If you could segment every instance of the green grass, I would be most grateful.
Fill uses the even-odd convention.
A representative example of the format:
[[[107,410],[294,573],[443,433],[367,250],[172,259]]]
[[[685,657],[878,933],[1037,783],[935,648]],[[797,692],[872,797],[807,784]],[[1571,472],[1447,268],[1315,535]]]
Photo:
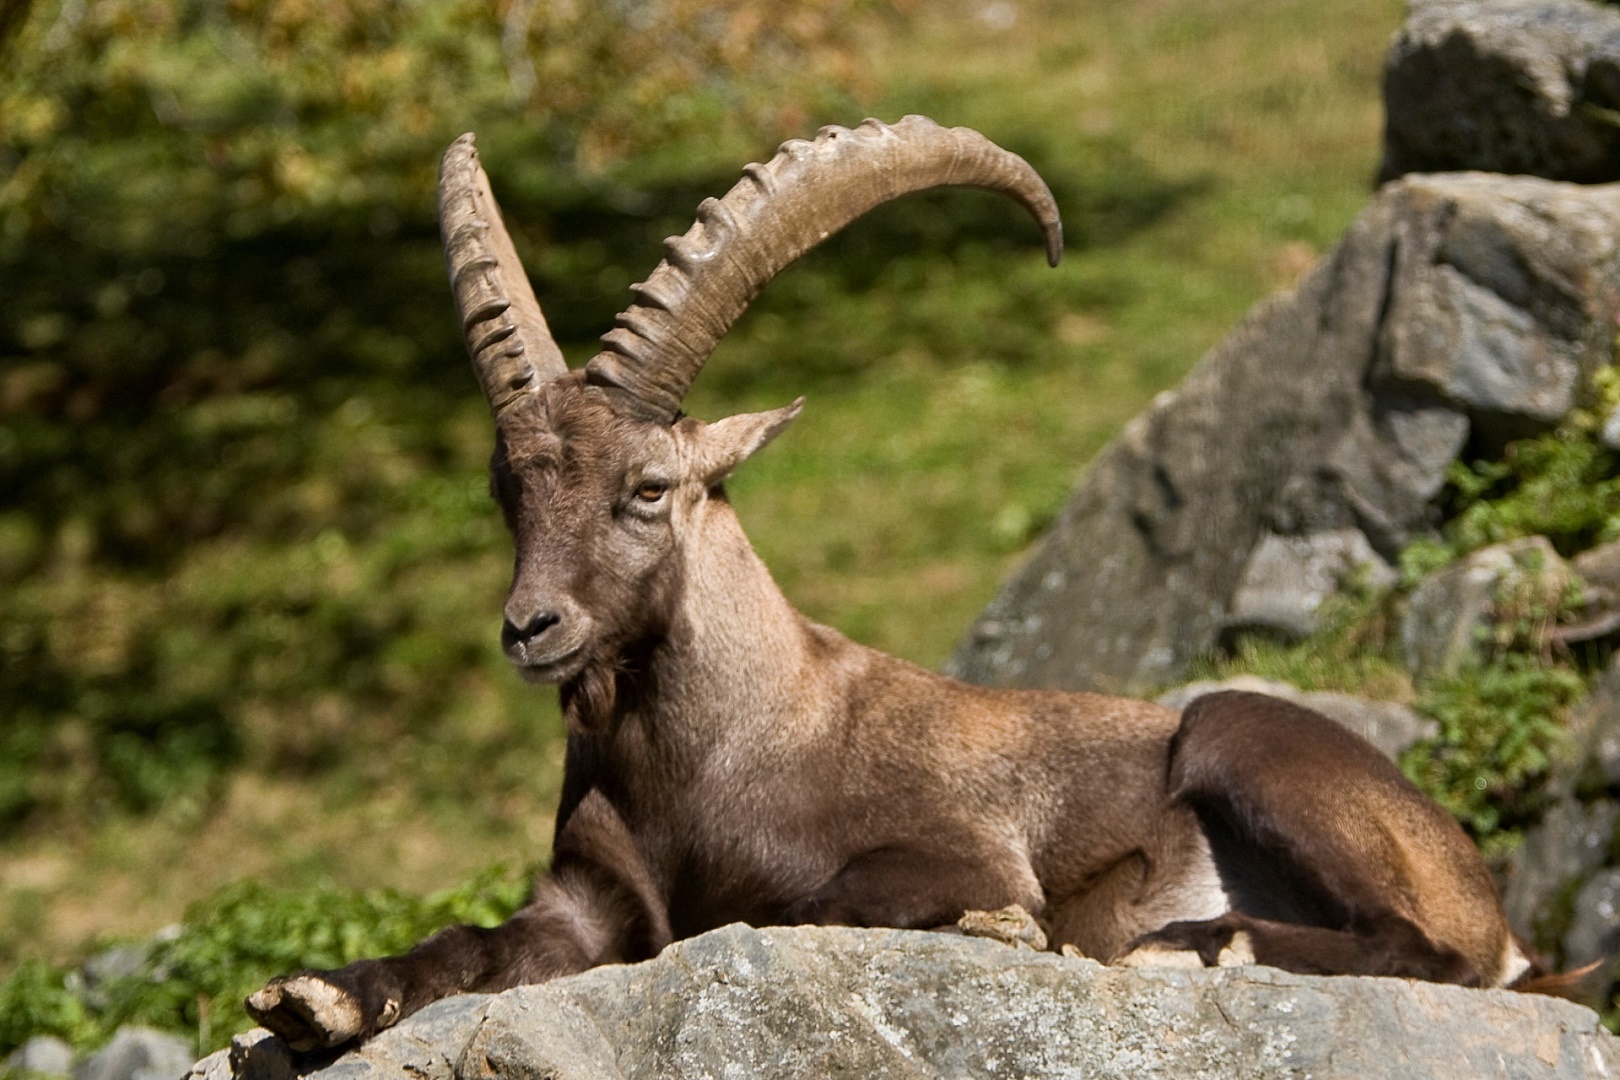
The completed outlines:
[[[124,1025],[137,1024],[195,1037],[198,1057],[227,1045],[231,1035],[252,1026],[242,1000],[272,977],[305,967],[336,968],[363,957],[402,952],[446,923],[496,926],[521,905],[529,888],[528,876],[497,865],[459,885],[421,898],[392,889],[344,890],[326,886],[279,891],[251,881],[234,884],[191,906],[174,931],[138,948],[128,963],[93,981],[38,959],[24,960],[0,984],[0,1049],[8,1050],[35,1035],[51,1034],[82,1048],[98,1046]]]

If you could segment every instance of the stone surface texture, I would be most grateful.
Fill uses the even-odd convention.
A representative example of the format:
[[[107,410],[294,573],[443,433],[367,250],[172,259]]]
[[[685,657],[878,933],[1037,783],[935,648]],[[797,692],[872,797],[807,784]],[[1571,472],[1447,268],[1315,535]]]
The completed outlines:
[[[1572,924],[1563,941],[1566,963],[1572,967],[1582,966],[1593,961],[1607,961],[1612,968],[1620,942],[1620,868],[1605,868],[1587,880],[1576,894]]]
[[[1387,56],[1384,85],[1387,114],[1381,180],[1412,172],[1472,170],[1526,174],[1588,183],[1620,180],[1620,129],[1613,114],[1620,106],[1620,11],[1583,0],[1412,0],[1408,18]]]
[[[1329,691],[1303,691],[1289,683],[1242,674],[1225,680],[1192,682],[1167,692],[1156,699],[1158,704],[1181,710],[1198,697],[1221,690],[1242,690],[1267,694],[1316,710],[1365,738],[1388,757],[1392,758],[1419,741],[1433,736],[1438,728],[1435,722],[1398,703],[1372,700],[1354,695]]]
[[[1468,446],[1487,452],[1507,439],[1548,428],[1572,404],[1574,389],[1610,358],[1613,319],[1620,293],[1620,185],[1582,186],[1532,178],[1469,174],[1407,177],[1386,186],[1298,290],[1265,300],[1173,390],[1160,395],[1099,457],[1046,536],[972,626],[947,670],[981,684],[1137,691],[1174,684],[1193,657],[1209,649],[1233,621],[1237,597],[1263,544],[1355,529],[1385,561],[1433,527],[1434,506],[1448,466]]]
[[[1511,925],[1534,940],[1536,928],[1556,917],[1556,907],[1570,889],[1580,884],[1607,862],[1620,809],[1606,799],[1588,803],[1568,797],[1557,801],[1530,832],[1515,859],[1502,896]]]
[[[10,1053],[0,1067],[0,1076],[16,1073],[30,1073],[40,1077],[66,1077],[71,1074],[74,1057],[72,1049],[66,1042],[53,1036],[35,1036]]]
[[[1449,674],[1468,663],[1482,659],[1490,629],[1504,600],[1540,598],[1546,607],[1556,609],[1557,599],[1569,581],[1569,567],[1544,537],[1536,536],[1483,548],[1422,582],[1410,597],[1401,628],[1401,644],[1407,669],[1420,676]]]
[[[186,1075],[196,1057],[194,1046],[172,1034],[141,1027],[126,1027],[119,1030],[109,1044],[77,1065],[73,1071],[73,1080],[175,1080]]]
[[[1322,604],[1352,581],[1367,589],[1382,591],[1394,586],[1398,577],[1395,569],[1374,551],[1364,534],[1354,527],[1286,537],[1264,532],[1255,546],[1231,601],[1226,630],[1262,630],[1290,638],[1305,638],[1317,629]]]
[[[1571,559],[1571,567],[1590,588],[1599,589],[1611,596],[1620,597],[1620,539],[1599,545],[1579,553]]]
[[[810,928],[753,929],[737,924],[672,946],[658,959],[641,965],[607,968],[494,996],[472,995],[442,1001],[310,1076],[326,1080],[408,1076],[429,1080],[532,1077],[553,1080],[838,1076],[859,1077],[1318,1078],[1523,1078],[1620,1076],[1620,1046],[1583,1007],[1548,998],[1383,979],[1304,977],[1260,967],[1195,970],[1118,969],[967,937],[899,931]],[[282,1072],[236,1069],[238,1080],[281,1080]]]
[[[1513,928],[1565,971],[1605,957],[1610,961],[1583,986],[1593,1001],[1605,1003],[1620,975],[1620,852],[1616,834],[1620,821],[1620,671],[1620,662],[1612,661],[1587,698],[1576,709],[1569,728],[1572,736],[1567,759],[1557,763],[1548,784],[1551,803],[1502,872],[1504,906]]]

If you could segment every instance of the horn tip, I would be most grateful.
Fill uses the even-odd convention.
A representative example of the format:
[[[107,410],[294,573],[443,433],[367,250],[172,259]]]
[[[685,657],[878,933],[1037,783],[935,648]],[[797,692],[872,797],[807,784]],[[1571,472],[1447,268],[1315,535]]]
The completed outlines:
[[[454,140],[447,148],[443,156],[443,161],[448,164],[453,161],[468,159],[476,160],[477,154],[475,133],[467,131]]]
[[[469,175],[481,168],[474,133],[468,132],[455,139],[446,149],[441,158],[439,176],[441,203],[449,188],[467,183]]]

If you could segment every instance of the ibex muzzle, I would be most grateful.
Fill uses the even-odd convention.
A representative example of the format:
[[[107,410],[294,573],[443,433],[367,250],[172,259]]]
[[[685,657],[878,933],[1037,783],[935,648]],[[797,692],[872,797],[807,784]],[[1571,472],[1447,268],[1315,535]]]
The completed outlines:
[[[720,338],[774,273],[877,203],[942,183],[981,187],[1015,198],[1038,220],[1053,264],[1062,250],[1058,214],[1046,186],[1024,161],[969,131],[910,116],[891,127],[874,121],[789,143],[720,199],[708,199],[583,370],[566,369],[502,224],[469,135],[449,148],[440,181],[449,270],[471,357],[497,425],[492,483],[518,552],[502,642],[527,679],[559,683],[570,734],[552,863],[528,906],[499,928],[451,927],[403,955],[277,979],[247,1001],[250,1012],[300,1050],[334,1046],[369,1034],[442,995],[544,980],[606,962],[649,958],[672,939],[737,920],[926,928],[953,923],[966,911],[1020,904],[1043,921],[1052,949],[1070,946],[1106,962],[1263,962],[1301,972],[1398,975],[1484,986],[1510,984],[1532,969],[1510,934],[1488,872],[1460,827],[1365,742],[1312,711],[1255,694],[1227,693],[1201,698],[1180,715],[1147,702],[1089,694],[991,690],[965,685],[860,646],[795,612],[753,552],[724,494],[724,477],[788,426],[800,405],[705,424],[680,413],[682,398]]]

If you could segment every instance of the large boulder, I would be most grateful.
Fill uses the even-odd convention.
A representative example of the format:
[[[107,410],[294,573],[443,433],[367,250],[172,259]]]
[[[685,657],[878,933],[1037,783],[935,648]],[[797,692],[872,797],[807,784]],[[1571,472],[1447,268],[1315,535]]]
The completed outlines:
[[[19,1074],[29,1075],[34,1080],[58,1077],[67,1077],[71,1074],[74,1058],[73,1050],[66,1042],[55,1036],[33,1036],[8,1055],[0,1066],[0,1076]]]
[[[1514,929],[1552,961],[1567,969],[1599,959],[1608,961],[1586,988],[1606,1005],[1620,975],[1620,788],[1620,765],[1615,764],[1620,745],[1620,662],[1614,660],[1570,718],[1570,743],[1547,783],[1551,804],[1501,870],[1505,911]]]
[[[184,1076],[197,1057],[191,1043],[172,1034],[142,1027],[124,1027],[119,1030],[109,1044],[75,1067],[73,1073],[74,1080],[168,1080]]]
[[[1394,1078],[1579,1077],[1620,1074],[1620,1046],[1590,1011],[1567,1002],[1506,991],[1481,991],[1390,979],[1304,977],[1260,967],[1195,970],[1119,969],[977,939],[904,931],[809,928],[752,929],[737,924],[675,945],[647,964],[607,968],[498,995],[454,997],[431,1007],[310,1078],[328,1080],[412,1076],[427,1080],[538,1077],[560,1080],[751,1077],[1089,1077]],[[199,1064],[194,1077],[281,1080],[292,1072],[261,1047],[255,1066],[245,1064],[253,1055],[222,1053]]]
[[[1285,638],[1306,638],[1318,629],[1322,605],[1348,583],[1380,592],[1397,584],[1397,572],[1373,550],[1360,529],[1326,530],[1305,536],[1285,537],[1264,533],[1254,549],[1231,601],[1227,624],[1233,630],[1266,632]]]
[[[1449,466],[1466,447],[1489,453],[1509,439],[1549,429],[1573,406],[1577,388],[1611,357],[1613,319],[1620,294],[1620,186],[1579,186],[1526,177],[1459,174],[1407,177],[1386,186],[1298,290],[1265,300],[1173,390],[1162,394],[1102,454],[1030,558],[975,622],[948,666],[952,673],[983,684],[1139,691],[1178,682],[1189,660],[1210,649],[1227,629],[1253,619],[1234,599],[1242,586],[1276,576],[1253,560],[1275,557],[1278,537],[1298,541],[1289,549],[1361,551],[1361,540],[1386,561],[1433,527],[1433,504]]]
[[[1412,0],[1407,21],[1392,44],[1385,70],[1386,131],[1381,181],[1412,172],[1472,170],[1528,174],[1587,183],[1620,180],[1620,11],[1581,0]]]
[[[1423,581],[1411,594],[1401,628],[1401,644],[1406,667],[1419,676],[1450,675],[1467,664],[1483,662],[1495,619],[1502,615],[1512,618],[1516,608],[1533,605],[1544,611],[1557,611],[1559,598],[1570,582],[1570,569],[1544,537],[1534,536],[1483,548]]]

